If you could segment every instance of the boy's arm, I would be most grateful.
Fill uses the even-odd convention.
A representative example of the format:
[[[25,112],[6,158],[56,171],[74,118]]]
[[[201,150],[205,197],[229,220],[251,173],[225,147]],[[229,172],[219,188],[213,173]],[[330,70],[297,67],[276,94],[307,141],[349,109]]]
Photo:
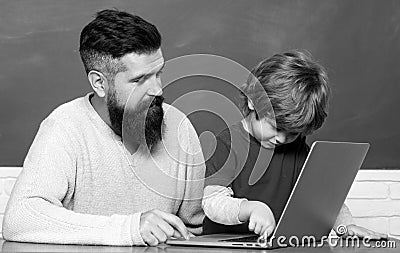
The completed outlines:
[[[74,193],[76,155],[72,140],[66,136],[66,132],[55,120],[47,119],[42,124],[29,151],[24,163],[24,167],[15,185],[6,209],[3,224],[3,236],[6,240],[39,243],[74,244],[126,245],[144,244],[139,231],[139,225],[141,213],[136,213],[132,215],[122,215],[102,216],[77,213],[66,209],[63,205],[63,201]]]
[[[271,209],[264,203],[257,201],[249,201],[246,199],[240,199],[232,197],[233,193],[231,188],[218,185],[210,185],[205,188],[204,192],[204,196],[202,204],[204,211],[209,219],[215,222],[226,225],[236,225],[249,221],[248,227],[250,231],[263,236],[266,238],[271,234],[275,227],[275,221]]]
[[[248,200],[244,198],[239,199],[233,197],[233,192],[231,188],[218,185],[210,185],[205,187],[204,192],[202,203],[203,210],[209,219],[215,222],[226,225],[234,225],[243,223],[239,218],[241,203]]]
[[[224,137],[217,136],[217,144],[212,156],[206,161],[206,175],[204,193],[202,203],[202,207],[207,217],[214,222],[226,225],[234,225],[244,223],[239,220],[240,207],[242,202],[246,201],[246,199],[233,198],[234,192],[229,186],[234,178],[237,164],[236,163],[237,159],[235,151],[231,149],[231,144],[226,141]]]

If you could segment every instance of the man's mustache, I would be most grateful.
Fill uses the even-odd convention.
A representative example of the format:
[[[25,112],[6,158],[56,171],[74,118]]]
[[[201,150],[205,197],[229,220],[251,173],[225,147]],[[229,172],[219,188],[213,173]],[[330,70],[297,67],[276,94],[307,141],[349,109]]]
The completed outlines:
[[[160,105],[161,107],[164,100],[164,97],[162,96],[156,96],[152,98],[152,101],[149,107],[158,106],[160,107]]]

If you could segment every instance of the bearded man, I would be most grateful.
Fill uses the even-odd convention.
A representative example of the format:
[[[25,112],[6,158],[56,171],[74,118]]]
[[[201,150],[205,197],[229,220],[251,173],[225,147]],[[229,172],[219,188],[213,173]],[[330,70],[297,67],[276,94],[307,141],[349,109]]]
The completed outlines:
[[[189,120],[177,109],[163,102],[160,76],[164,63],[161,47],[161,37],[156,27],[138,16],[115,10],[103,10],[98,13],[95,19],[85,26],[81,33],[79,50],[87,76],[93,92],[59,106],[43,121],[24,161],[23,169],[15,185],[6,209],[3,226],[3,236],[6,240],[42,243],[114,245],[157,245],[172,237],[189,237],[191,233],[200,234],[204,215],[201,208],[202,184],[205,169],[199,141],[195,131]]]

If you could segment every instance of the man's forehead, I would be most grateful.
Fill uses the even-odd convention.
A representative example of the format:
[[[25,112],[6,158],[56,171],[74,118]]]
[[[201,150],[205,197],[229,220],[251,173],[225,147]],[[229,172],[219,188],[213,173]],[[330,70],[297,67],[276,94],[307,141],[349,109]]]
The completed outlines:
[[[154,52],[149,54],[145,53],[142,54],[132,53],[126,55],[121,58],[121,62],[126,66],[128,70],[134,71],[136,72],[151,71],[155,69],[160,68],[164,65],[164,60],[161,49],[158,49],[158,50]]]

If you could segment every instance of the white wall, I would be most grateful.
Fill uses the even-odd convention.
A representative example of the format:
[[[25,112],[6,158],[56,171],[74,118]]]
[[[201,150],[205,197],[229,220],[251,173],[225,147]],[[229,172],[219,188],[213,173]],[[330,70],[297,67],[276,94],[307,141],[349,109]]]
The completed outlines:
[[[400,238],[400,170],[360,170],[354,183],[347,197],[346,202],[351,210],[357,224],[361,225],[379,232],[387,233],[394,237]]]

